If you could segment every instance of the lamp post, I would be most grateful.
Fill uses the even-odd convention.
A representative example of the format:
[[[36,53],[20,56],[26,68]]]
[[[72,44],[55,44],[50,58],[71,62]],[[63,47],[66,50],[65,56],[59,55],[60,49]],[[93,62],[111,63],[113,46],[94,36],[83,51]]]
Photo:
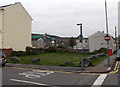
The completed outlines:
[[[82,70],[84,70],[84,66],[83,55],[83,40],[82,27],[82,23],[76,25],[79,26],[80,26],[80,30],[79,41],[81,42],[82,52]]]

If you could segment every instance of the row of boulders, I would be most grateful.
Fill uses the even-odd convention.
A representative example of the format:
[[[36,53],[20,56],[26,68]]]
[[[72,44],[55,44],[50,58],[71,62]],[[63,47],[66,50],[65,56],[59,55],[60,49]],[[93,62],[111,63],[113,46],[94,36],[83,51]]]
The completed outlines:
[[[83,66],[86,67],[92,64],[92,60],[105,56],[107,56],[103,53],[98,54],[89,56],[91,57],[83,58]]]
[[[103,53],[99,53],[101,54],[92,55],[89,57],[83,58],[83,65],[85,67],[90,66],[88,65],[92,64],[92,60],[105,56],[107,56]],[[20,58],[16,57],[11,57],[10,60],[14,62],[20,62],[21,61]],[[65,60],[64,63],[64,65],[73,65],[73,62],[70,60]],[[40,62],[40,58],[32,58],[32,62],[35,63]],[[80,63],[81,65],[82,63],[82,62]]]
[[[14,62],[18,62],[21,61],[20,58],[19,58],[15,56],[16,57],[11,57],[10,60]]]
[[[99,53],[101,54],[92,55],[89,57],[83,58],[83,66],[86,67],[92,64],[92,60],[105,56],[107,56],[103,53]],[[73,62],[70,60],[66,60],[65,62],[64,60],[64,65],[73,65]],[[81,66],[82,64],[82,60],[80,64]]]
[[[16,57],[11,57],[10,60],[14,62],[20,62],[21,60],[21,59],[15,56]],[[40,58],[32,58],[32,61],[33,63],[40,62]]]

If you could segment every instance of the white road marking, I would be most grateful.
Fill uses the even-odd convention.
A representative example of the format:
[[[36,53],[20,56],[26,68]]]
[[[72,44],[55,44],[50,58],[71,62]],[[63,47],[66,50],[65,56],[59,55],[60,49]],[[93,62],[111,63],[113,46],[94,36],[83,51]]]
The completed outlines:
[[[53,71],[46,71],[36,70],[32,70],[34,71],[29,71],[21,73],[17,73],[20,75],[23,75],[28,78],[41,78],[39,77],[44,76],[54,73]]]
[[[106,70],[111,70],[111,67],[110,67]]]
[[[108,74],[101,74],[96,80],[91,87],[97,87],[95,86],[100,87],[101,87],[101,86],[105,79],[107,75]]]
[[[12,81],[20,82],[32,84],[39,85],[47,86],[47,84],[39,83],[27,81],[14,79],[9,79]]]

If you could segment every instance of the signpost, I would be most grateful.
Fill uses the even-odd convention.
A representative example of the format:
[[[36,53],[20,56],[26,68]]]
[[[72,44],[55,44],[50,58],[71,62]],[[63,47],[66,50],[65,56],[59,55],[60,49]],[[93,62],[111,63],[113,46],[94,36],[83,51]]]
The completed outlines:
[[[106,34],[107,38],[108,39],[104,38],[107,40],[107,49],[109,49],[109,42],[108,35],[109,37],[108,32],[108,22],[107,9],[107,4],[106,0],[105,1],[105,12],[106,22],[106,26],[107,36]],[[109,59],[110,55],[109,57],[109,52],[107,52],[108,58],[108,65],[110,68],[110,57]]]
[[[107,42],[112,38],[108,35],[107,34],[104,38],[104,40],[108,41]],[[108,55],[111,56],[112,56],[112,49],[108,48]]]
[[[109,41],[110,40],[110,36],[108,35],[107,34],[104,38],[104,40]]]

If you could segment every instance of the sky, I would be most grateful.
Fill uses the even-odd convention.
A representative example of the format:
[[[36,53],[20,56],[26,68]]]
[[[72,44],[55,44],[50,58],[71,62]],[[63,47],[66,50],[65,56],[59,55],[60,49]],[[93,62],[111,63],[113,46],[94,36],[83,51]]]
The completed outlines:
[[[31,16],[33,18],[32,25],[32,33],[39,33],[41,34],[46,33],[63,37],[75,37],[79,35],[80,34],[80,30],[79,26],[77,26],[78,23],[82,23],[83,27],[83,33],[84,37],[87,37],[94,33],[98,31],[104,31],[106,34],[105,17],[105,8],[104,3],[105,5],[105,0],[0,0],[0,6],[8,4],[13,4],[16,2],[21,2],[21,3]],[[114,36],[115,26],[117,27],[117,31],[118,29],[118,3],[120,0],[107,0],[108,12],[108,24],[109,34]]]

